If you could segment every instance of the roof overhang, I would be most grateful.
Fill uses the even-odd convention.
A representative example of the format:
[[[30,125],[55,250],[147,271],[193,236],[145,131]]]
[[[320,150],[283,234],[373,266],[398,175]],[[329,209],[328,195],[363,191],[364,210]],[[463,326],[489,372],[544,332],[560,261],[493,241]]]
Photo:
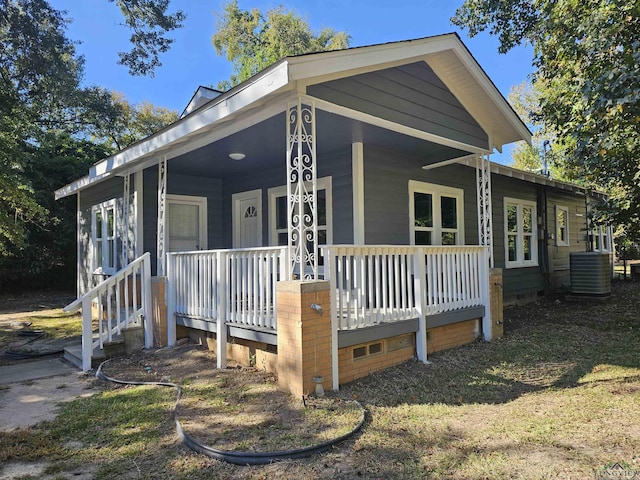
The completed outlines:
[[[285,108],[288,95],[304,94],[306,86],[325,81],[421,60],[426,61],[489,136],[490,148],[501,149],[504,144],[520,140],[530,141],[531,133],[510,106],[466,48],[456,33],[420,39],[284,58],[243,83],[199,106],[203,98],[192,104],[192,111],[171,125],[156,133],[95,164],[86,176],[55,191],[56,200],[71,195],[113,175],[121,175],[157,163],[163,158],[171,158],[188,152],[254,124],[277,110]],[[273,105],[276,98],[282,98],[278,105]]]
[[[570,192],[575,194],[593,196],[591,197],[603,199],[607,198],[607,194],[603,192],[597,191],[575,184],[558,180],[545,176],[493,162],[490,165],[491,173],[507,177],[525,181],[529,183],[542,185]],[[452,163],[456,163],[476,168],[477,156],[470,155],[466,157],[455,159]],[[439,167],[444,164],[438,164]]]
[[[490,147],[501,151],[504,145],[522,140],[531,143],[531,132],[475,59],[456,33],[451,33],[426,38],[306,55],[290,58],[289,74],[292,79],[298,82],[298,87],[310,85],[418,61],[426,62],[490,137]]]

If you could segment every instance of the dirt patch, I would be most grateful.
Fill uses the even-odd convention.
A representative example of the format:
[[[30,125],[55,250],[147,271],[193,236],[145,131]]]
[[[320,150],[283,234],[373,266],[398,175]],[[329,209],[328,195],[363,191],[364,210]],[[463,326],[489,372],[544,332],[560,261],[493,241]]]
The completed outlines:
[[[0,321],[9,321],[18,317],[24,317],[49,314],[65,306],[70,303],[75,299],[75,294],[68,292],[31,292],[17,295],[6,294],[0,295]]]

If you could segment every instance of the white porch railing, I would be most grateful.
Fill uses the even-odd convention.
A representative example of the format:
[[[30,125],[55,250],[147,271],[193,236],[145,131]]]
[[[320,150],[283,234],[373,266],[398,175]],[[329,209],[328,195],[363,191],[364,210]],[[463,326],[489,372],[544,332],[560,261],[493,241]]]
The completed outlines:
[[[276,304],[276,282],[287,278],[286,247],[260,248],[168,253],[168,274],[172,297],[170,301],[174,313],[181,316],[217,320],[221,318],[225,323],[249,327],[255,327],[276,330],[275,308]]]
[[[167,274],[169,285],[168,312],[168,339],[170,346],[176,342],[176,328],[175,315],[193,318],[216,320],[217,368],[226,368],[226,358],[227,324],[254,329],[263,329],[276,332],[276,282],[287,279],[287,246],[266,248],[180,252],[167,254]]]
[[[327,246],[323,250],[326,277],[331,283],[331,291],[336,293],[332,300],[338,323],[338,330],[348,330],[408,319],[481,305],[489,305],[484,294],[484,284],[488,283],[487,247],[478,246],[425,247],[403,246]]]
[[[483,331],[487,339],[491,334],[489,288],[488,248],[481,246],[421,247],[411,246],[323,246],[325,280],[330,280],[331,306],[334,342],[337,346],[337,332],[418,318],[420,324],[417,345],[418,357],[426,361],[426,316],[469,307],[484,305]],[[169,283],[169,345],[175,342],[175,315],[217,321],[218,368],[226,365],[227,324],[257,330],[277,331],[276,282],[288,278],[287,247],[261,248],[171,253],[167,255],[167,272]]]
[[[142,318],[144,322],[145,348],[153,347],[153,330],[150,255],[148,252],[143,255],[93,288],[75,301],[64,307],[64,312],[75,312],[82,308],[82,367],[84,371],[90,370],[94,348],[102,349],[105,341],[110,342],[114,335],[119,335],[122,329],[134,324],[139,324],[138,320]],[[97,315],[97,337],[94,341],[93,320],[93,306]]]

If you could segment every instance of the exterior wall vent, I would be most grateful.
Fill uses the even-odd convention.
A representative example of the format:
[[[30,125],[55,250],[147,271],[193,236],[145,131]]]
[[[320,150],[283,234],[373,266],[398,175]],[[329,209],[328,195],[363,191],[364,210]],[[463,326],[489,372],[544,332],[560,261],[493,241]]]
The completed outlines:
[[[570,271],[571,293],[575,295],[581,295],[604,296],[611,294],[611,268],[610,264],[611,260],[610,254],[597,252],[579,252],[570,254]]]

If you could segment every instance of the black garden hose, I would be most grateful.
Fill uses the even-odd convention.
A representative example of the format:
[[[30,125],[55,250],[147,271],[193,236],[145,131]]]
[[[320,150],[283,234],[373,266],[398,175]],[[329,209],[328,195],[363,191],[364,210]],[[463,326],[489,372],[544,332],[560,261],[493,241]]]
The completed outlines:
[[[365,420],[365,409],[357,402],[361,409],[362,415],[357,425],[349,432],[335,439],[323,442],[317,445],[296,449],[272,452],[244,452],[220,450],[204,445],[185,432],[178,418],[177,407],[182,395],[182,390],[179,385],[168,382],[128,381],[111,378],[102,372],[102,366],[110,360],[104,360],[97,369],[96,377],[113,383],[129,385],[149,385],[169,387],[176,389],[177,397],[171,413],[175,421],[177,433],[182,443],[191,449],[212,458],[233,464],[243,466],[268,464],[287,459],[295,459],[306,458],[318,453],[325,452],[335,445],[353,436],[362,426]]]
[[[3,358],[9,360],[20,360],[38,358],[47,356],[56,355],[64,353],[63,349],[43,352],[33,352],[14,350],[8,350],[3,353]],[[22,344],[21,348],[45,336],[45,330],[34,330],[22,329],[17,332],[17,336],[26,337],[30,339]]]

